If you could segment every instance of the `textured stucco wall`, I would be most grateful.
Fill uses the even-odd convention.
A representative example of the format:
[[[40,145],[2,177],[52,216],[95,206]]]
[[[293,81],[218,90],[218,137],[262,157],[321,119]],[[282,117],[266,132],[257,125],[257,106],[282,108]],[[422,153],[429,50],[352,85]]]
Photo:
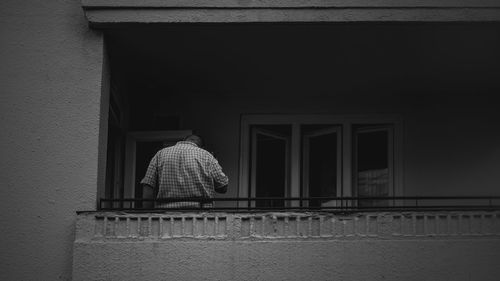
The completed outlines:
[[[379,213],[374,212],[354,214],[304,213],[237,213],[133,214],[121,213],[81,214],[78,219],[74,253],[74,280],[479,280],[497,280],[500,273],[498,262],[500,255],[500,214],[496,212],[429,212]]]
[[[130,243],[100,243],[76,245],[82,267],[75,270],[75,280],[308,280],[439,280],[476,281],[497,280],[499,273],[496,260],[500,257],[498,253],[498,240],[482,240],[478,241],[464,240],[412,241],[354,241],[262,241],[258,242],[226,241],[204,241],[164,243],[158,242]]]
[[[101,33],[88,29],[79,1],[17,1],[5,0],[0,2],[0,171],[0,280],[71,280],[72,246],[74,235],[75,210],[95,208],[97,176],[97,156],[103,49]]]

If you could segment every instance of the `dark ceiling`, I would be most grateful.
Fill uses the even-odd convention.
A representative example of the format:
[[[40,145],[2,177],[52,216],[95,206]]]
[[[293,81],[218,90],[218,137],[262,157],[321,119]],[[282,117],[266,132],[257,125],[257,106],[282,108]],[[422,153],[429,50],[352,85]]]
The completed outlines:
[[[327,94],[333,90],[347,93],[355,91],[402,92],[425,92],[443,90],[457,90],[475,88],[482,90],[500,89],[500,25],[483,23],[386,24],[359,23],[355,24],[216,24],[206,25],[192,24],[161,26],[143,26],[110,30],[105,34],[115,83],[119,83],[132,94],[163,93],[174,95],[218,94],[223,95],[282,95],[292,91],[302,92],[308,95],[318,95]]]

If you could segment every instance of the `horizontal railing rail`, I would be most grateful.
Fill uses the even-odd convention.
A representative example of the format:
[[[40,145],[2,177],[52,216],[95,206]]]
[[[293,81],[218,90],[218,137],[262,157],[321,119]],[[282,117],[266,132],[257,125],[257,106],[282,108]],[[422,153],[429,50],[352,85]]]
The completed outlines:
[[[99,200],[99,210],[108,211],[159,211],[163,210],[176,211],[193,211],[197,210],[210,211],[232,211],[299,210],[344,211],[393,211],[416,210],[500,210],[500,196],[397,196],[393,197],[262,197],[240,198],[202,198],[198,197],[180,198],[150,199],[129,198],[113,199],[104,198]],[[169,202],[173,206],[178,202],[197,203],[199,207],[168,207]]]

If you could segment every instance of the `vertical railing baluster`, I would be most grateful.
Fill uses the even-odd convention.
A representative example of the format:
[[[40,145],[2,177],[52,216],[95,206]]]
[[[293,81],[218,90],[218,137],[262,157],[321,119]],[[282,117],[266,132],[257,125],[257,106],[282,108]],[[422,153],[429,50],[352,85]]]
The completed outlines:
[[[108,218],[105,214],[103,221],[103,236],[106,237],[107,235],[107,228],[108,222]]]
[[[128,215],[126,218],[126,237],[131,237],[130,222],[130,218]]]

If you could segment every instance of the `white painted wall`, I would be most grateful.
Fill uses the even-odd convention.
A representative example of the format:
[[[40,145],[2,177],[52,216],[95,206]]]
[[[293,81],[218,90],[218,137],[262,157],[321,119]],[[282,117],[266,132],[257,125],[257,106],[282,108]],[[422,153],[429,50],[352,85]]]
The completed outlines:
[[[97,156],[100,95],[102,70],[102,38],[101,33],[89,30],[79,1],[17,1],[5,0],[0,2],[0,176],[0,280],[71,280],[72,244],[74,238],[75,210],[96,208]]]

